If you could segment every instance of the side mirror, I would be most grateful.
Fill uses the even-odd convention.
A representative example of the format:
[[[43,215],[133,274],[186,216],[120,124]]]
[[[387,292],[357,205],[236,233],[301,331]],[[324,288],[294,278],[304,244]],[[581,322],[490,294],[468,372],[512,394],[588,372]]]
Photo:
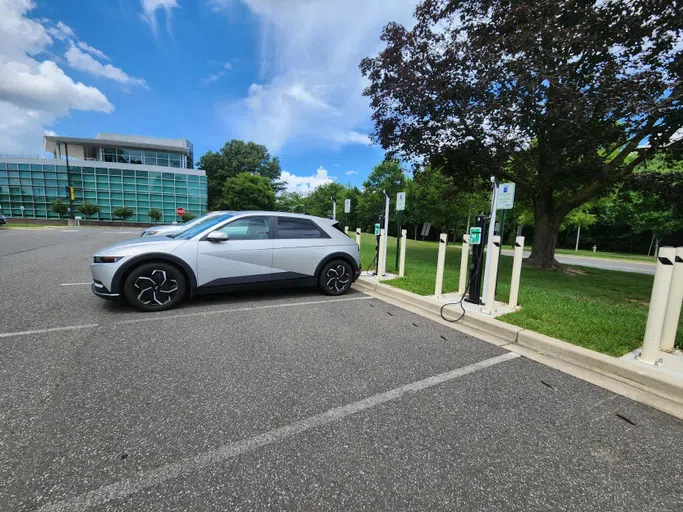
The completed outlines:
[[[229,237],[227,233],[220,231],[213,231],[207,235],[207,240],[211,242],[215,242],[215,243],[228,241]]]

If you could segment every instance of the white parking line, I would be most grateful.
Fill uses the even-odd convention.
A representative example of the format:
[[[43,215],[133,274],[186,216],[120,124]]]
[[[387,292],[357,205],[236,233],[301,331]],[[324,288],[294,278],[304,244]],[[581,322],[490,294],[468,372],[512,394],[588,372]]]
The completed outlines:
[[[84,324],[82,325],[78,325],[58,327],[42,329],[25,331],[16,332],[0,333],[0,338],[38,334],[53,332],[73,330],[81,329],[94,328],[99,326],[99,324]]]
[[[85,282],[69,283],[61,283],[60,286],[70,286],[85,285],[89,285],[91,284],[90,280],[89,282]]]
[[[255,436],[226,444],[208,452],[151,470],[142,472],[133,477],[94,490],[72,499],[46,505],[39,511],[65,511],[82,510],[122,498],[175,478],[198,471],[211,465],[217,464],[293,436],[336,421],[402,397],[475,372],[520,357],[519,354],[510,352],[505,354],[491,358],[399,387],[344,406],[331,409],[325,412]]]

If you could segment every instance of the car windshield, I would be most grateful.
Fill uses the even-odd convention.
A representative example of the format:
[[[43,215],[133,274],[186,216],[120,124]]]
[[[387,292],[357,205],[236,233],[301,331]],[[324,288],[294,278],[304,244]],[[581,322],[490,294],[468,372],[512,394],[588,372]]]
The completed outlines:
[[[215,212],[209,212],[201,216],[191,220],[187,222],[182,225],[183,230],[185,230],[194,226],[195,226],[209,218],[213,217],[217,215],[219,215]]]
[[[200,223],[194,225],[178,233],[174,238],[182,240],[188,240],[208,229],[226,220],[230,219],[234,215],[225,213],[227,214],[220,214],[216,216],[212,216],[205,219]]]

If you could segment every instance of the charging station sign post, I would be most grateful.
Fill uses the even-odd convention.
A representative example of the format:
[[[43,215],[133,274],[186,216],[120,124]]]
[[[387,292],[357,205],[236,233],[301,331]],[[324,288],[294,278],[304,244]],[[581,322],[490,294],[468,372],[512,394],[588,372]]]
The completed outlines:
[[[514,205],[515,189],[515,183],[503,183],[498,186],[496,201],[496,209],[501,210],[507,210],[512,209]]]
[[[397,237],[396,260],[396,267],[398,270],[399,266],[401,244],[401,212],[405,210],[406,192],[398,192],[396,198],[397,224]]]

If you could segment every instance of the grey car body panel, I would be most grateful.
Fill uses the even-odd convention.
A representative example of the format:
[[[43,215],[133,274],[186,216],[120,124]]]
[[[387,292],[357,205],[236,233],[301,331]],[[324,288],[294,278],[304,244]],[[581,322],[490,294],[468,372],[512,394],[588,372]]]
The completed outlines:
[[[261,284],[272,282],[314,283],[319,272],[326,262],[339,258],[347,260],[355,272],[360,269],[360,252],[356,243],[335,227],[336,221],[308,215],[254,211],[250,212],[232,212],[232,218],[210,227],[189,240],[182,240],[161,236],[144,237],[114,244],[98,252],[95,256],[115,256],[121,259],[114,263],[92,263],[90,267],[94,281],[101,284],[107,293],[120,293],[122,282],[128,270],[138,264],[150,261],[167,261],[181,266],[189,278],[188,288],[191,294],[237,286]],[[205,239],[210,232],[222,229],[239,220],[254,217],[269,217],[270,229],[266,239],[248,240],[231,239],[224,242],[211,242]],[[276,237],[277,218],[306,218],[312,221],[325,233],[324,238],[281,239]]]

